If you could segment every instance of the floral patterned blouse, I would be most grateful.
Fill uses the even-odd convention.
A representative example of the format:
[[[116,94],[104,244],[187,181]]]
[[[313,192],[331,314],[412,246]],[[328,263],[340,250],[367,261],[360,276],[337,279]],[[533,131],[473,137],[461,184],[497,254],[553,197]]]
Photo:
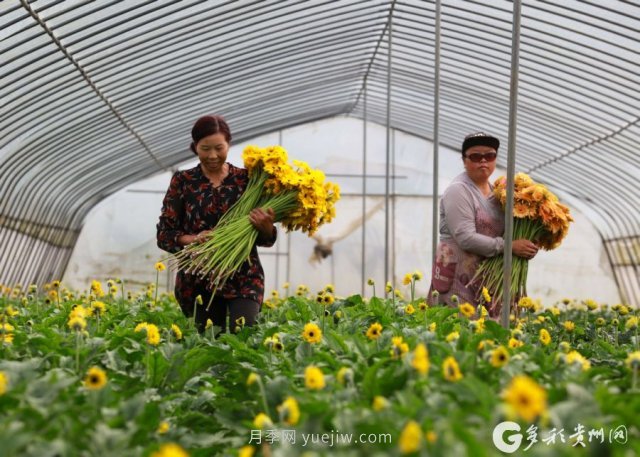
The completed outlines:
[[[179,236],[187,234],[196,234],[204,230],[212,229],[244,192],[248,183],[248,171],[234,166],[228,162],[229,172],[218,187],[214,186],[203,173],[200,164],[191,169],[176,172],[173,176],[163,202],[163,206],[157,228],[157,243],[159,248],[174,254],[182,249],[178,241]],[[260,236],[252,249],[249,260],[243,263],[237,273],[229,279],[223,288],[215,294],[226,299],[239,298],[250,299],[262,304],[264,289],[264,273],[258,256],[257,245],[271,247],[276,241],[277,233],[274,227],[272,239],[266,241]],[[193,303],[200,290],[206,289],[208,281],[179,270],[176,279],[176,296],[179,302]]]

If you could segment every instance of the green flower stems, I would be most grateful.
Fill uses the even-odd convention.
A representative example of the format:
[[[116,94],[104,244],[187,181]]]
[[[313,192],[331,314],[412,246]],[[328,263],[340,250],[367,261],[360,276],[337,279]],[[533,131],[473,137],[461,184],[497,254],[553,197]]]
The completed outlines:
[[[146,358],[145,356],[146,364],[146,372],[145,381],[148,386],[151,381],[151,350],[149,345],[147,343],[146,350]]]
[[[275,222],[279,222],[287,214],[298,207],[296,191],[282,192],[274,195],[270,194],[264,195],[264,186],[268,175],[261,170],[252,173],[247,189],[236,203],[221,219],[213,231],[212,235],[202,244],[189,246],[178,254],[179,268],[203,277],[211,274],[212,295],[216,293],[249,257],[252,249],[255,244],[259,234],[248,218],[249,213],[255,208],[260,207],[273,209],[275,216]]]
[[[270,417],[270,413],[268,405],[266,398],[266,394],[263,382],[262,381],[262,377],[258,376],[257,382],[258,382],[259,389],[261,394],[261,398],[264,410],[265,410],[265,414]]]
[[[154,305],[157,305],[158,287],[159,285],[159,270],[156,270],[156,277],[155,290]]]
[[[196,318],[198,305],[198,301],[197,298],[194,302],[193,322],[193,328],[196,329],[197,329]]]
[[[482,286],[486,287],[496,302],[501,302],[503,295],[503,267],[504,255],[500,255],[484,260],[480,265],[473,280],[480,278],[482,282]],[[526,283],[528,272],[528,260],[514,255],[512,263],[511,284],[511,297],[526,296]],[[534,242],[538,240],[543,233],[545,229],[540,221],[526,218],[514,218],[514,224],[513,239],[527,239]],[[478,293],[481,294],[481,286]]]
[[[76,372],[80,374],[80,349],[82,336],[81,332],[76,330],[76,361]]]

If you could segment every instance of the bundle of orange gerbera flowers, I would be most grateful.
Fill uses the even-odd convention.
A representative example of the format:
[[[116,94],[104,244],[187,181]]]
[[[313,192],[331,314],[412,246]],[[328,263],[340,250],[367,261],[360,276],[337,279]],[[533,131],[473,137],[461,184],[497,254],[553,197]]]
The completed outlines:
[[[569,225],[573,220],[568,207],[559,202],[558,198],[543,185],[535,182],[526,173],[517,173],[514,178],[513,239],[527,239],[535,243],[542,249],[549,250],[557,248],[568,233]],[[481,264],[474,278],[480,278],[479,297],[484,286],[497,303],[501,302],[503,294],[503,254],[484,260]],[[528,260],[514,255],[512,266],[511,297],[526,296],[526,283],[528,271]],[[494,184],[494,196],[498,198],[504,210],[506,203],[506,177],[497,178]]]

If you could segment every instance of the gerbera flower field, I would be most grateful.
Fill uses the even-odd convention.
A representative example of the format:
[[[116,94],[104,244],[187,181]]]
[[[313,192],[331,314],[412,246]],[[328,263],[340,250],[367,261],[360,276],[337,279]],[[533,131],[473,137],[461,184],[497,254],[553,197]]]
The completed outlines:
[[[124,281],[94,282],[83,291],[71,291],[57,281],[40,290],[34,286],[1,288],[0,429],[1,455],[42,456],[159,456],[420,455],[503,455],[517,451],[519,455],[639,455],[640,443],[637,414],[640,409],[640,358],[637,310],[624,305],[570,300],[546,304],[523,298],[507,330],[486,316],[485,308],[459,303],[459,307],[427,306],[425,297],[413,296],[415,283],[423,277],[416,271],[405,288],[375,297],[373,280],[367,296],[337,290],[330,284],[318,292],[285,284],[264,302],[257,326],[245,327],[242,322],[231,323],[232,333],[221,334],[211,325],[200,335],[169,294],[158,293],[155,283],[136,291]]]
[[[0,457],[468,457],[519,456],[640,457],[640,169],[640,1],[353,0],[261,1],[1,0],[0,19]]]

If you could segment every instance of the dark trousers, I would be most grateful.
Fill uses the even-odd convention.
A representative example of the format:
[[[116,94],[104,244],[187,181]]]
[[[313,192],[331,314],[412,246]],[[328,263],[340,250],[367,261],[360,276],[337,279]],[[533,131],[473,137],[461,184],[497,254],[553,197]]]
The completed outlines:
[[[227,316],[229,316],[229,326],[232,332],[235,332],[236,328],[241,326],[237,323],[240,318],[244,317],[244,326],[253,326],[260,310],[260,306],[258,302],[244,298],[226,299],[215,296],[207,312],[208,301],[209,297],[203,296],[203,304],[198,306],[196,313],[196,327],[200,333],[205,331],[207,320],[211,320],[214,326],[220,327],[223,334],[226,330],[227,326]],[[193,317],[194,313],[194,303],[184,302],[180,301],[180,306],[184,314],[189,318]]]

